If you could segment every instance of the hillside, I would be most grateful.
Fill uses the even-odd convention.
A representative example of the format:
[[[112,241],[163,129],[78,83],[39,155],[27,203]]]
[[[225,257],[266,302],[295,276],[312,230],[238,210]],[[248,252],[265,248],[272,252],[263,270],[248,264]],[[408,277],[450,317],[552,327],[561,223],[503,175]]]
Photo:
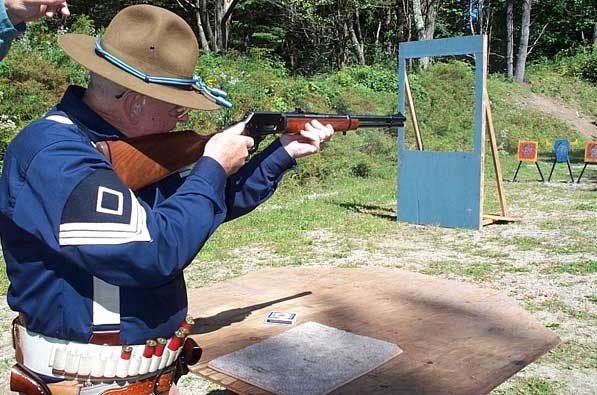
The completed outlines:
[[[520,104],[536,111],[540,111],[546,114],[562,120],[568,124],[573,130],[578,132],[583,139],[594,139],[597,135],[597,125],[594,120],[592,122],[591,117],[581,112],[575,107],[573,107],[557,98],[553,98],[534,93],[532,93],[528,100]]]
[[[268,56],[267,52],[255,50],[245,55],[232,53],[224,57],[206,53],[201,54],[197,71],[205,80],[228,91],[234,103],[234,109],[192,113],[190,124],[182,127],[206,132],[222,127],[242,118],[245,112],[254,109],[268,111],[291,111],[298,106],[308,111],[340,113],[393,113],[397,105],[397,78],[394,68],[377,65],[348,67],[339,71],[307,77],[292,76],[281,62]],[[539,140],[542,153],[549,154],[553,139],[568,138],[575,142],[572,149],[581,149],[585,145],[581,141],[595,134],[591,123],[595,118],[596,85],[574,76],[568,76],[555,70],[551,73],[545,68],[536,67],[529,70],[529,85],[521,86],[513,83],[499,74],[490,75],[488,85],[499,146],[503,153],[514,153],[519,139]],[[85,71],[71,61],[59,50],[52,35],[41,37],[28,35],[18,41],[5,61],[0,64],[0,133],[5,144],[22,126],[44,114],[49,107],[55,104],[69,83],[85,84]],[[459,61],[435,63],[425,72],[414,71],[409,77],[426,150],[466,150],[472,147],[474,72],[469,64]],[[394,132],[361,131],[354,135],[339,138],[326,149],[333,151],[332,160],[318,161],[317,166],[299,178],[342,173],[349,174],[348,162],[361,161],[372,170],[395,158]],[[408,122],[406,131],[409,141],[413,144],[411,126]]]

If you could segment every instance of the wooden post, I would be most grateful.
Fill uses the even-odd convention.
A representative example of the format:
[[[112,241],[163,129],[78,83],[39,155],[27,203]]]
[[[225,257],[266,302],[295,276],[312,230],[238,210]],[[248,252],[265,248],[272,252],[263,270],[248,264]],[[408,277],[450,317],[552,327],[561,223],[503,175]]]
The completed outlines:
[[[505,217],[508,216],[506,200],[504,190],[501,166],[494,128],[493,125],[493,121],[489,98],[489,97],[485,89],[484,99],[484,103],[486,114],[486,120],[487,120],[489,136],[491,147],[493,163],[495,171],[495,175],[497,184],[498,194],[501,210],[501,215]]]
[[[498,192],[498,196],[501,209],[501,215],[504,217],[508,217],[506,200],[504,190],[501,166],[495,133],[493,125],[493,119],[491,110],[487,84],[488,74],[489,54],[487,51],[484,55],[486,56],[485,68],[484,72],[485,74],[483,90],[483,102],[485,109],[485,118],[487,123],[493,162]],[[487,40],[487,36],[485,36],[483,40]]]
[[[406,100],[409,110],[410,117],[412,122],[415,134],[417,150],[423,151],[423,145],[422,141],[417,117],[410,87],[408,77],[405,71],[405,96]]]

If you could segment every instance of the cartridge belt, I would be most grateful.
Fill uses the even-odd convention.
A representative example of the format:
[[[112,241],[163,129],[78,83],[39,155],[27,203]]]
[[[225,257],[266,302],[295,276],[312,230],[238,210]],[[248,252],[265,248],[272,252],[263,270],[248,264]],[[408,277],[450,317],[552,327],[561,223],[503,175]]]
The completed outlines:
[[[167,395],[171,387],[174,376],[174,367],[165,369],[156,374],[155,373],[150,377],[134,381],[127,380],[121,380],[103,383],[81,383],[76,380],[64,381],[56,383],[47,384],[42,381],[36,373],[16,363],[11,369],[10,384],[11,391],[29,395]]]
[[[165,348],[162,356],[153,355],[149,358],[143,356],[145,345],[133,345],[130,355],[127,360],[121,356],[122,346],[108,346],[80,343],[53,338],[30,331],[16,322],[13,326],[13,336],[17,362],[36,373],[51,377],[99,383],[109,381],[119,380],[136,381],[145,379],[149,376],[155,376],[157,372],[172,366],[182,351],[182,346],[176,351]]]

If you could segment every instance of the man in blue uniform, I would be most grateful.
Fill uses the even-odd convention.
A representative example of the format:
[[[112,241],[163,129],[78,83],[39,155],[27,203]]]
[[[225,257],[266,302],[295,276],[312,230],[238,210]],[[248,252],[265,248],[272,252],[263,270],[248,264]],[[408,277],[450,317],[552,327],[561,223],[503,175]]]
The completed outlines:
[[[14,328],[17,360],[35,380],[40,379],[53,393],[67,389],[75,394],[133,394],[168,393],[174,364],[181,351],[182,331],[177,331],[187,316],[187,301],[183,271],[220,223],[248,213],[271,196],[284,173],[296,165],[295,158],[318,152],[320,143],[332,137],[333,128],[314,122],[298,135],[284,135],[246,163],[253,139],[243,135],[244,123],[239,123],[209,139],[204,154],[187,174],[178,173],[135,194],[120,181],[107,160],[93,147],[96,141],[154,134],[172,130],[178,122],[188,120],[188,108],[209,110],[230,105],[223,92],[207,87],[194,73],[198,50],[195,36],[184,20],[169,11],[149,5],[128,7],[116,15],[100,39],[72,33],[61,37],[60,44],[67,54],[91,71],[89,88],[70,86],[59,104],[41,119],[30,124],[15,137],[5,155],[0,186],[0,234],[10,282],[8,301],[12,309],[20,313]]]

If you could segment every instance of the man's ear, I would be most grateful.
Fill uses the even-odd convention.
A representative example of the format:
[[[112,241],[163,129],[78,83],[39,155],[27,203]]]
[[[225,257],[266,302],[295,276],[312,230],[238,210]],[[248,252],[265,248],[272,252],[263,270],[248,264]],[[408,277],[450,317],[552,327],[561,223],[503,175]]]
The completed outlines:
[[[128,120],[132,124],[137,124],[139,121],[141,113],[143,102],[143,96],[135,92],[132,92],[124,97],[123,104],[124,114]]]

